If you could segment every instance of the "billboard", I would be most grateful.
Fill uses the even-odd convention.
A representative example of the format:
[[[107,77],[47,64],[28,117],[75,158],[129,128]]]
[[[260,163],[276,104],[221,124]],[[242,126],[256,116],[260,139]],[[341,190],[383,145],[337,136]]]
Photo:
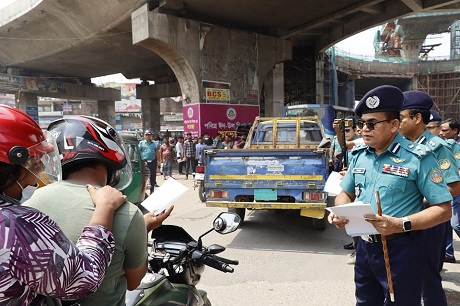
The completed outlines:
[[[115,88],[120,89],[121,93],[121,101],[115,101],[115,112],[120,113],[137,113],[141,112],[141,100],[136,98],[136,83],[114,83],[112,82],[104,84],[104,87]]]
[[[256,116],[259,116],[259,105],[231,104],[220,104],[200,103],[196,104],[183,105],[184,133],[191,132],[193,136],[200,136],[207,132],[214,138],[217,133],[224,135],[236,136],[236,130],[239,125],[246,124],[252,124]]]

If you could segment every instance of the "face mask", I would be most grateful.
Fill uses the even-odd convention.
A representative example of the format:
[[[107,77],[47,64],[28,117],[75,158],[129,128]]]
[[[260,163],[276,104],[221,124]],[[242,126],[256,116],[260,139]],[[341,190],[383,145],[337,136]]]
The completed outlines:
[[[22,187],[20,183],[16,181],[18,185],[19,185],[22,190],[22,196],[20,201],[18,201],[22,204],[23,203],[32,197],[33,194],[38,187],[38,185],[33,186],[29,185],[24,188]]]

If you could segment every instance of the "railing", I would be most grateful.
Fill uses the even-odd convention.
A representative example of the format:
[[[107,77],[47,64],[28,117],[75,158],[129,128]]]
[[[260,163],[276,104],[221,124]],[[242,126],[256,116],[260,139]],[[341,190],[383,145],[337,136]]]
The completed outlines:
[[[460,71],[460,60],[450,60],[447,56],[432,57],[428,60],[403,58],[403,57],[363,55],[353,54],[336,48],[335,51],[337,69],[343,71],[351,73],[355,72],[373,74],[386,75],[390,74],[407,75],[411,75],[419,73],[449,72],[456,71]]]

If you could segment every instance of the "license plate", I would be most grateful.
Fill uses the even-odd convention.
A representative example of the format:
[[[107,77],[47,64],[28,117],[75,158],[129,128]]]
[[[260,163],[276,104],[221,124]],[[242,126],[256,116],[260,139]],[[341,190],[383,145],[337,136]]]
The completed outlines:
[[[263,201],[277,200],[277,190],[275,189],[254,189],[254,199],[257,200],[265,200]]]
[[[195,180],[200,181],[204,180],[204,173],[196,173],[195,176]]]

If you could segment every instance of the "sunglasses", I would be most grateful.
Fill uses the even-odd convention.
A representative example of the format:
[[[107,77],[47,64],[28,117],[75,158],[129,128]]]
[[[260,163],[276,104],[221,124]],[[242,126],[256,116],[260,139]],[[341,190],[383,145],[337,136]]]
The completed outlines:
[[[357,125],[357,127],[361,129],[366,125],[369,130],[374,130],[376,124],[385,122],[389,122],[390,120],[387,119],[385,120],[373,122],[358,121],[356,125]]]
[[[345,128],[345,132],[348,133],[352,130],[349,128]]]

